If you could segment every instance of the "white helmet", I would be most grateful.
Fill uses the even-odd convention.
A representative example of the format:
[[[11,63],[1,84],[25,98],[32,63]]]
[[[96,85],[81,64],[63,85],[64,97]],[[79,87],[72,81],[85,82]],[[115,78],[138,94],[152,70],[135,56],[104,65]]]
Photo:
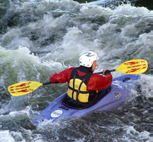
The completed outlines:
[[[81,66],[88,67],[92,67],[92,63],[96,60],[100,59],[99,58],[95,52],[90,51],[86,51],[82,53],[81,53],[79,58],[80,64]]]

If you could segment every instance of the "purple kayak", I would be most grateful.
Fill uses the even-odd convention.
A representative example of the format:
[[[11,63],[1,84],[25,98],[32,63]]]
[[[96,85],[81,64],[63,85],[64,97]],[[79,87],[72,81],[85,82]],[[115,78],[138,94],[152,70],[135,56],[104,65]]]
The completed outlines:
[[[93,112],[98,112],[111,111],[118,107],[119,106],[124,103],[124,102],[130,94],[130,89],[129,87],[132,83],[132,85],[136,85],[138,82],[136,81],[140,79],[140,75],[124,75],[119,77],[113,79],[113,80],[110,91],[101,99],[98,102],[91,106],[87,108],[81,109],[79,107],[79,109],[71,107],[64,105],[63,100],[66,96],[67,94],[65,93],[63,94],[52,102],[51,104],[38,115],[34,117],[31,121],[33,125],[37,126],[39,123],[44,121],[45,120],[51,120],[51,122],[54,122],[59,119],[69,117],[81,117]]]

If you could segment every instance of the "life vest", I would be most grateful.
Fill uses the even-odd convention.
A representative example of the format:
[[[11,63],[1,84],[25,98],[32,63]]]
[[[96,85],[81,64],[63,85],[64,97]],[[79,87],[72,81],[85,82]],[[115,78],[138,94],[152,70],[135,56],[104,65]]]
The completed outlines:
[[[77,72],[77,69],[81,71],[83,68],[84,67],[80,67],[78,68],[74,68],[72,71],[69,84],[67,92],[67,95],[74,100],[84,103],[87,103],[89,100],[89,96],[90,94],[88,90],[87,89],[87,85],[90,78],[92,74],[92,73],[86,70],[86,71],[84,70],[86,74],[87,75],[81,76],[79,76]]]

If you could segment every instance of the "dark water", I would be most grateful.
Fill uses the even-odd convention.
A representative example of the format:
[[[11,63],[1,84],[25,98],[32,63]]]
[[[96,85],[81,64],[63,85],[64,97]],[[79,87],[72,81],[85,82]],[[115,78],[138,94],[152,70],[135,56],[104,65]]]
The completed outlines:
[[[51,142],[65,142],[69,141],[78,142],[143,142],[152,142],[153,140],[153,59],[153,14],[152,7],[153,5],[151,0],[127,1],[111,0],[91,3],[83,1],[78,2],[65,0],[60,1],[56,0],[25,0],[0,0],[0,90],[0,142]],[[30,120],[45,108],[56,98],[67,90],[67,84],[63,84],[43,86],[31,93],[20,97],[14,97],[9,94],[7,87],[15,83],[29,80],[41,82],[47,82],[51,73],[57,72],[69,67],[79,65],[78,58],[81,51],[92,50],[98,53],[100,59],[96,71],[100,71],[104,68],[115,68],[125,61],[138,58],[147,60],[149,65],[148,70],[143,74],[141,74],[140,86],[136,88],[130,88],[130,96],[124,104],[112,112],[94,113],[82,118],[68,118],[59,121],[53,124],[48,121],[41,124],[36,128],[31,124]],[[121,73],[113,72],[113,77],[121,76]]]

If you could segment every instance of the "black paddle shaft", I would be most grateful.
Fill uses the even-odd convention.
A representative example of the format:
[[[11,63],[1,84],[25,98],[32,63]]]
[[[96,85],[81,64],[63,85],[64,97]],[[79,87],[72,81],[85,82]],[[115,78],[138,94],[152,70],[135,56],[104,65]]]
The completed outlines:
[[[43,83],[43,85],[47,85],[53,83],[51,82],[47,82]]]
[[[60,83],[58,82],[49,82],[51,81],[43,83],[43,85],[54,84]]]
[[[103,70],[102,72],[97,72],[97,74],[103,74]],[[116,69],[112,69],[112,70],[109,71],[111,72],[116,71],[114,70]]]

